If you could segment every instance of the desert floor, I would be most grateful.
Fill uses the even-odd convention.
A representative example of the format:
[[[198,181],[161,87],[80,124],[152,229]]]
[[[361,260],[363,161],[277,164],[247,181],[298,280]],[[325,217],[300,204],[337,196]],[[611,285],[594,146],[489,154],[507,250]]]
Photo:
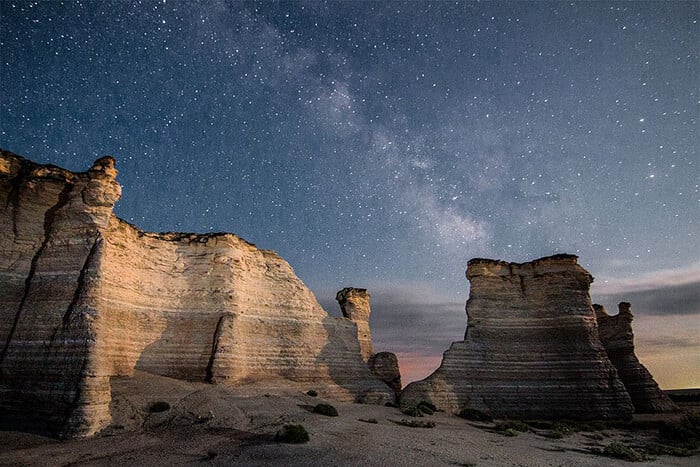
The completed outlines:
[[[633,447],[655,438],[655,429],[642,424],[633,429],[608,429],[591,432],[576,432],[559,439],[546,438],[544,430],[536,430],[510,437],[497,433],[491,424],[471,422],[442,413],[415,419],[434,422],[434,428],[413,428],[394,423],[409,418],[395,408],[336,402],[306,395],[304,388],[266,389],[252,387],[233,389],[138,374],[135,378],[114,382],[112,388],[116,395],[112,405],[113,425],[97,436],[86,440],[59,441],[35,435],[15,432],[0,432],[0,465],[244,465],[325,466],[360,465],[411,466],[469,465],[486,466],[589,466],[632,465],[628,462],[604,457],[591,452],[616,440]],[[302,424],[309,432],[310,442],[303,444],[287,444],[274,441],[274,434],[286,423]],[[656,460],[634,464],[649,465],[700,466],[700,455],[689,457],[656,456]],[[338,409],[339,417],[329,417],[313,413],[311,407],[321,402],[329,402]],[[157,401],[169,402],[171,408],[163,412],[149,413],[148,406]]]

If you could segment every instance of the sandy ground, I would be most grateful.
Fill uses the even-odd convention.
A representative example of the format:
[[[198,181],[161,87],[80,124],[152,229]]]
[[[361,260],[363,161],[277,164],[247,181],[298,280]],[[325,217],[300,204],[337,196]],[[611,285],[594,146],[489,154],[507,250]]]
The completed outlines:
[[[491,466],[593,466],[626,465],[631,463],[594,455],[591,450],[618,440],[632,447],[654,436],[654,429],[620,430],[575,433],[562,439],[547,439],[542,432],[522,433],[515,437],[506,437],[492,430],[493,425],[474,423],[441,413],[419,419],[434,422],[435,428],[414,428],[397,425],[396,420],[409,419],[395,408],[325,401],[322,393],[317,397],[306,396],[304,388],[269,388],[251,387],[232,389],[139,374],[136,378],[113,381],[113,390],[117,395],[112,405],[113,425],[94,438],[85,440],[58,441],[36,435],[13,432],[0,432],[0,465],[91,465],[227,465],[342,466],[361,465],[384,466],[447,466],[464,465]],[[305,426],[311,438],[307,444],[295,445],[274,442],[274,435],[285,423],[299,423]],[[656,460],[635,465],[700,466],[700,455],[690,457],[659,456]],[[338,409],[339,417],[328,417],[311,412],[311,408],[319,402],[329,402]],[[171,406],[170,410],[151,414],[147,408],[155,401],[167,401]],[[377,424],[362,421],[375,418]]]

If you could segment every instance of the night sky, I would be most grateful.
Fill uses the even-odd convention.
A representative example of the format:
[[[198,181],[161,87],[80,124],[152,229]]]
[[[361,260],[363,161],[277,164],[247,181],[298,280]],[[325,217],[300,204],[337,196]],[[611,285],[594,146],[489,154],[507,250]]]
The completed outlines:
[[[325,2],[141,1],[29,2],[2,0],[0,4],[0,146],[30,159],[82,172],[103,154],[116,156],[123,193],[115,214],[149,231],[233,232],[286,258],[328,311],[337,315],[335,292],[344,286],[369,287],[373,306],[372,331],[376,349],[398,352],[406,380],[424,376],[438,365],[442,351],[464,335],[468,286],[464,274],[469,258],[486,257],[521,262],[561,252],[573,253],[596,278],[592,297],[614,313],[618,300],[632,301],[639,355],[664,387],[700,386],[700,174],[698,118],[700,105],[699,2]]]

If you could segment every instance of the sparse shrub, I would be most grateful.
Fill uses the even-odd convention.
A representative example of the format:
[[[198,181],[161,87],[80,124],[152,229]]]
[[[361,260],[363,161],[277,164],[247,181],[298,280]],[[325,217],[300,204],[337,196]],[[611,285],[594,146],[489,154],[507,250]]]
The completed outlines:
[[[170,405],[168,402],[162,401],[157,401],[151,403],[148,408],[148,412],[155,413],[164,412],[170,409]]]
[[[503,429],[497,430],[498,433],[505,436],[509,437],[513,437],[517,436],[518,432],[515,430],[511,428],[507,428]]]
[[[307,391],[307,395],[312,397],[316,397],[318,396],[318,392],[317,391],[312,389],[312,390]]]
[[[295,444],[307,443],[310,439],[309,435],[304,426],[297,424],[286,424],[276,433],[275,438],[276,441],[281,442]]]
[[[645,446],[645,452],[652,455],[664,455],[680,457],[685,457],[693,455],[694,453],[691,449],[675,446],[671,446],[662,444],[654,443],[650,443]]]
[[[332,417],[338,416],[338,411],[333,405],[321,403],[316,405],[313,409],[313,412],[319,414]]]
[[[520,420],[506,420],[496,425],[496,431],[504,431],[510,429],[519,432],[527,432],[531,429],[526,423]]]
[[[416,407],[414,406],[412,407],[408,407],[401,410],[401,412],[405,415],[413,417],[423,417],[423,413]]]
[[[429,415],[433,415],[437,409],[436,408],[432,403],[425,401],[421,401],[417,406],[416,408],[421,412],[424,414]]]
[[[605,447],[600,453],[605,456],[635,462],[640,462],[650,460],[648,456],[643,452],[638,451],[620,442],[612,442]]]
[[[461,410],[457,415],[462,418],[467,420],[483,422],[492,422],[492,418],[490,414],[481,411],[477,409],[467,407]]]
[[[411,420],[402,419],[402,420],[395,422],[400,425],[415,428],[431,428],[435,427],[435,423],[431,421]]]

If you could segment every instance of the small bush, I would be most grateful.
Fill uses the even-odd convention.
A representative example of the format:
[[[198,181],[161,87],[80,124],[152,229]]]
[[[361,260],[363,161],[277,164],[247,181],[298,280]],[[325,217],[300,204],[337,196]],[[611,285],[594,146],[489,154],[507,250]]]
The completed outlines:
[[[435,423],[431,421],[411,420],[402,419],[401,421],[394,422],[400,425],[415,428],[431,428],[435,427]]]
[[[276,441],[281,442],[295,444],[307,443],[310,439],[309,435],[305,428],[301,425],[295,424],[288,424],[284,426],[276,433],[275,438]]]
[[[664,455],[680,457],[685,457],[690,456],[694,454],[692,450],[681,447],[664,445],[665,444],[652,443],[645,445],[645,452],[652,455]]]
[[[492,422],[493,420],[490,414],[481,411],[477,409],[467,407],[461,410],[457,415],[462,418],[467,420],[483,422]]]
[[[319,414],[327,416],[334,417],[338,416],[338,411],[333,405],[321,403],[316,405],[313,409],[313,412]]]
[[[154,413],[164,412],[170,409],[170,405],[168,402],[162,401],[156,401],[158,402],[153,402],[149,405],[148,410],[149,412]]]
[[[432,415],[436,412],[436,408],[433,404],[426,401],[421,401],[417,406],[416,408],[421,412],[424,414],[428,415]]]
[[[530,427],[524,422],[520,420],[506,420],[496,425],[496,431],[502,431],[510,429],[519,432],[526,432],[530,431]]]
[[[640,462],[650,460],[648,456],[644,453],[636,450],[620,442],[612,442],[605,447],[602,451],[601,454],[608,457],[626,460],[633,462]]]
[[[306,392],[307,395],[312,397],[316,397],[318,396],[318,392],[317,391],[312,389]]]
[[[416,407],[409,407],[405,408],[400,411],[405,415],[413,417],[423,417],[423,413]]]

